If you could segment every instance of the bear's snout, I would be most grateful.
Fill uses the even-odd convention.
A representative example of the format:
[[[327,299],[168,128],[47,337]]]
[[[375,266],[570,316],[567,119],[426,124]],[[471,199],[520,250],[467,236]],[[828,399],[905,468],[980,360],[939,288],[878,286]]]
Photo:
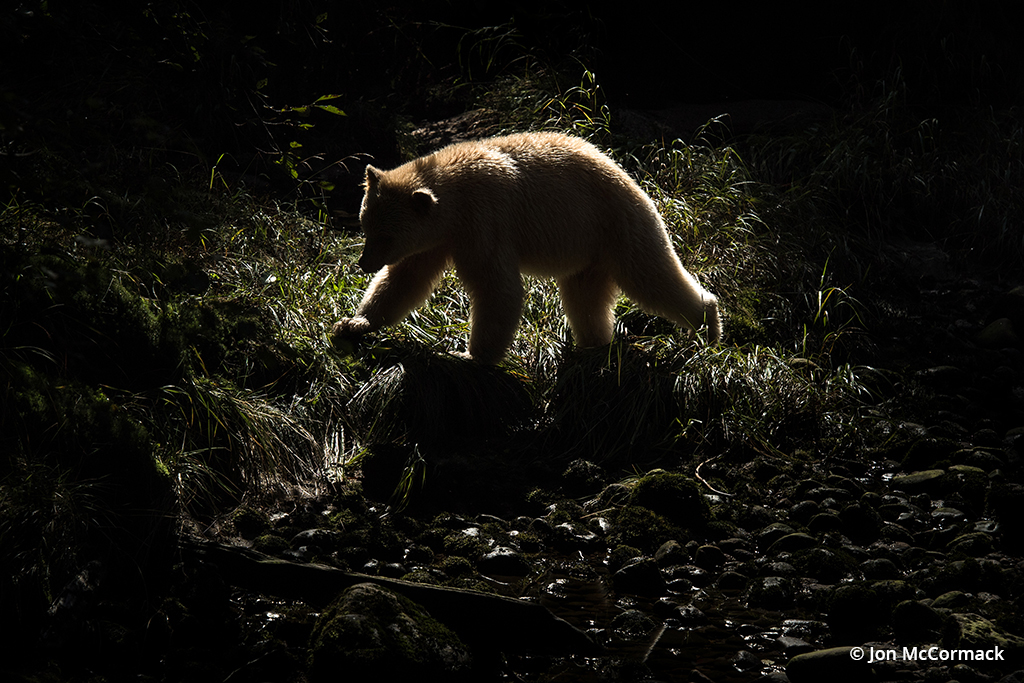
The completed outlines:
[[[362,271],[366,273],[373,273],[378,271],[385,265],[378,260],[367,256],[369,255],[364,251],[357,263],[357,264]]]

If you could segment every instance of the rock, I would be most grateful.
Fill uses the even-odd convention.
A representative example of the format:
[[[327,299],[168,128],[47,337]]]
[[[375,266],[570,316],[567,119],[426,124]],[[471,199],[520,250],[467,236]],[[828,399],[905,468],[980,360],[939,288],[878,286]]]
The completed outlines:
[[[712,570],[720,566],[724,563],[726,558],[724,553],[716,546],[712,545],[701,545],[694,554],[694,564],[707,570]]]
[[[610,626],[618,635],[631,639],[641,638],[646,636],[657,627],[656,622],[649,617],[644,612],[634,609],[623,611],[619,614],[611,621]]]
[[[747,594],[747,602],[750,607],[774,610],[781,610],[792,606],[794,599],[792,583],[784,578],[776,576],[768,576],[766,577],[759,577],[752,581]]]
[[[860,565],[860,568],[867,579],[892,579],[899,578],[901,574],[900,571],[893,561],[887,558],[880,558],[863,561]]]
[[[676,617],[684,627],[697,627],[708,623],[708,618],[700,609],[693,605],[688,605],[678,608]]]
[[[665,587],[665,581],[655,561],[650,558],[639,558],[627,564],[612,576],[613,586],[617,592],[641,595],[654,595],[664,591]]]
[[[689,562],[689,557],[681,544],[674,540],[669,540],[662,544],[654,554],[654,559],[661,567],[665,567],[678,564],[685,564]]]
[[[969,383],[970,377],[968,374],[959,368],[952,366],[936,366],[917,371],[914,374],[915,378],[923,384],[932,388],[951,388],[955,389],[963,386]]]
[[[336,681],[342,671],[345,678],[356,680],[411,680],[424,677],[450,680],[467,674],[470,663],[470,653],[456,635],[411,600],[373,584],[357,584],[344,591],[319,617],[310,637],[308,661],[310,679],[314,681]]]
[[[826,680],[830,683],[869,683],[877,679],[865,656],[860,660],[852,656],[854,647],[836,647],[802,654],[791,658],[786,666],[786,673],[791,683],[821,683]]]
[[[531,571],[530,563],[517,551],[508,547],[500,546],[489,552],[484,554],[477,563],[478,570],[483,574],[490,576],[527,576]]]
[[[742,650],[730,659],[731,665],[739,671],[746,672],[751,672],[760,671],[763,665],[761,659],[751,652],[747,650]]]
[[[936,610],[920,601],[912,600],[906,600],[897,604],[893,611],[892,618],[893,633],[897,643],[908,644],[926,642],[935,642],[942,633],[944,619]]]
[[[686,528],[703,528],[712,516],[710,506],[705,498],[701,487],[683,474],[655,471],[639,479],[632,492],[630,502],[634,505],[646,508]]]
[[[790,659],[797,655],[811,652],[815,649],[804,640],[799,638],[784,635],[778,637],[776,641],[782,649],[783,657]]]
[[[339,544],[340,533],[326,529],[312,528],[300,532],[293,537],[291,541],[291,548],[298,549],[304,547],[309,549],[312,552],[330,552],[336,549]]]
[[[989,324],[975,335],[974,340],[977,345],[983,348],[996,349],[1011,347],[1016,347],[1020,345],[1020,338],[1014,328],[1013,322],[1008,318],[999,318]]]
[[[802,533],[791,533],[776,540],[768,549],[769,554],[774,554],[782,552],[794,552],[814,547],[818,545],[818,541],[808,534]]]
[[[993,546],[992,539],[988,534],[979,532],[973,532],[959,536],[949,543],[948,548],[951,552],[962,553],[969,556],[978,557],[986,555],[993,550]]]
[[[989,620],[977,614],[971,613],[958,613],[952,615],[953,623],[957,626],[943,638],[943,645],[952,648],[960,648],[990,650],[997,647],[1004,651],[1006,661],[1014,661],[1024,654],[1024,638],[1010,633],[1001,628]]]
[[[935,491],[939,489],[938,485],[940,481],[946,474],[944,470],[940,469],[927,470],[919,471],[908,474],[897,475],[891,480],[891,484],[894,488],[906,491],[908,493],[914,493],[926,491]]]
[[[843,523],[839,516],[830,512],[815,514],[807,523],[807,528],[812,532],[816,534],[821,534],[833,532],[841,532],[843,528]]]
[[[746,587],[749,578],[740,573],[733,571],[724,571],[718,578],[715,584],[719,590],[728,591],[736,591],[741,590]]]
[[[582,459],[578,459],[569,464],[562,474],[562,481],[566,489],[571,495],[576,496],[595,491],[601,487],[605,474],[601,467],[593,462]]]

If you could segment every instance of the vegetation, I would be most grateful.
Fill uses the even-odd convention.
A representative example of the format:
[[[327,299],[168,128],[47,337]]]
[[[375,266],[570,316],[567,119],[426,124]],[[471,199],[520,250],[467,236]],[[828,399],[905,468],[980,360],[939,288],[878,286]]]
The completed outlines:
[[[90,561],[100,560],[131,588],[148,581],[158,597],[181,531],[225,522],[238,506],[256,507],[299,490],[331,496],[360,520],[367,510],[349,502],[364,465],[386,473],[378,503],[432,508],[449,486],[466,494],[443,504],[481,512],[533,505],[525,495],[581,456],[623,476],[656,468],[695,474],[711,491],[743,497],[745,488],[701,464],[758,462],[766,479],[802,461],[842,456],[878,437],[880,421],[908,408],[912,388],[882,368],[871,334],[885,328],[902,303],[890,296],[907,277],[888,245],[903,240],[941,242],[952,254],[1019,274],[1024,258],[1024,131],[1018,118],[998,109],[961,111],[942,119],[920,115],[899,72],[822,120],[788,131],[734,138],[715,121],[688,139],[640,142],[619,125],[595,75],[577,60],[554,60],[530,51],[516,34],[429,27],[440,36],[457,35],[462,63],[428,73],[400,68],[414,63],[415,40],[385,21],[371,27],[396,42],[391,82],[370,84],[355,67],[329,80],[337,43],[358,33],[327,14],[282,23],[277,34],[174,2],[147,4],[118,18],[90,2],[57,11],[43,2],[1,21],[37,69],[9,80],[0,103],[0,453],[0,607],[12,652],[38,638],[47,608]],[[349,215],[358,197],[359,158],[367,152],[396,161],[422,151],[411,122],[413,92],[437,112],[474,110],[489,132],[544,128],[574,132],[605,148],[637,178],[659,205],[686,266],[720,297],[726,316],[726,344],[710,348],[620,300],[615,343],[604,349],[575,349],[552,283],[530,280],[522,324],[508,359],[493,371],[456,359],[469,332],[467,297],[452,274],[406,322],[347,348],[332,348],[326,334],[333,322],[354,309],[369,280],[355,265],[362,243]],[[57,61],[44,57],[43,37],[66,41]],[[615,505],[637,519],[636,546],[649,510]],[[486,478],[509,484],[502,499],[491,485],[472,492]]]

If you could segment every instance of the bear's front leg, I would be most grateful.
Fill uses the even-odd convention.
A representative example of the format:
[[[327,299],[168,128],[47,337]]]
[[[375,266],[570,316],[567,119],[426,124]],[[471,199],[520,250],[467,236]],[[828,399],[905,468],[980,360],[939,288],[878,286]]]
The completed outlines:
[[[410,311],[422,303],[430,294],[449,263],[449,256],[444,249],[434,249],[409,256],[394,264],[386,266],[376,274],[353,317],[340,319],[332,328],[331,337],[337,339],[348,339],[360,336],[397,323],[404,319]]]

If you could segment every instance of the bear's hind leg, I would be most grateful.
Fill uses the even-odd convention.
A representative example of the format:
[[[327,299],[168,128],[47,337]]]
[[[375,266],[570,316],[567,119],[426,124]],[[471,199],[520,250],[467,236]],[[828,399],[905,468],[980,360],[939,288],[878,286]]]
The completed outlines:
[[[607,273],[597,268],[589,268],[573,275],[556,279],[564,311],[569,321],[577,345],[585,348],[603,346],[612,342],[614,330],[613,305],[620,289]]]
[[[485,364],[495,364],[501,361],[513,341],[520,322],[524,297],[522,278],[518,270],[507,270],[495,267],[493,263],[489,263],[486,270],[459,268],[458,273],[469,295],[471,303],[470,323],[471,327],[467,357]]]
[[[690,273],[685,270],[674,254],[665,253],[654,261],[648,261],[641,272],[622,272],[617,279],[625,295],[649,313],[663,317],[688,330],[695,331],[705,324],[708,329],[708,340],[713,343],[719,342],[721,337],[721,325],[716,297],[704,289]]]

